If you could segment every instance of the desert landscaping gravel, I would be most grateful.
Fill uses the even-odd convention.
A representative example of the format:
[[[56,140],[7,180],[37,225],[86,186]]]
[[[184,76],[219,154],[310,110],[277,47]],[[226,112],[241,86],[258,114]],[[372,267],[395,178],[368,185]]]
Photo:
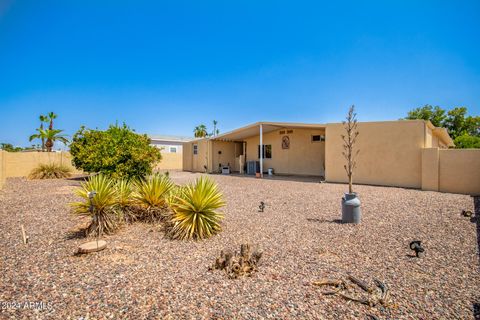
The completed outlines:
[[[161,225],[136,224],[124,226],[117,234],[101,237],[109,243],[105,250],[87,255],[74,255],[78,246],[85,241],[78,231],[87,221],[71,214],[68,204],[76,199],[72,192],[80,183],[76,180],[29,181],[19,178],[9,179],[0,194],[0,280],[0,319],[367,319],[368,314],[383,319],[474,319],[474,310],[480,308],[480,280],[476,222],[460,215],[462,209],[474,211],[474,202],[471,196],[397,188],[366,186],[354,186],[362,202],[363,222],[357,226],[340,224],[340,199],[347,186],[343,184],[320,183],[314,179],[259,179],[243,177],[213,175],[225,196],[227,203],[222,233],[207,240],[182,242],[165,239]],[[349,273],[371,284],[375,278],[385,282],[390,288],[391,303],[389,307],[370,307],[335,296],[323,296],[320,288],[312,285],[313,280],[345,278]],[[258,271],[251,277],[230,280],[220,271],[208,271],[221,249],[236,249],[247,242],[264,250]],[[425,258],[412,258],[409,242],[416,239],[421,240],[426,250]],[[171,176],[178,184],[191,181],[200,174],[172,171]],[[30,242],[25,246],[22,241],[21,224],[25,227]],[[257,212],[260,201],[266,202],[265,212]]]

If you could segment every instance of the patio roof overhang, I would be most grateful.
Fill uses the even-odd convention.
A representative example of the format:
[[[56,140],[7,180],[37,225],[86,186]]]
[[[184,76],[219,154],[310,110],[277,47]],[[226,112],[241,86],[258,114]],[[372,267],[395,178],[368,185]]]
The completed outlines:
[[[327,125],[323,124],[311,124],[299,123],[277,122],[257,122],[252,124],[227,132],[211,138],[211,140],[228,141],[241,141],[245,139],[250,137],[259,135],[259,128],[261,124],[263,129],[263,134],[284,128],[291,128],[314,129],[325,129]]]

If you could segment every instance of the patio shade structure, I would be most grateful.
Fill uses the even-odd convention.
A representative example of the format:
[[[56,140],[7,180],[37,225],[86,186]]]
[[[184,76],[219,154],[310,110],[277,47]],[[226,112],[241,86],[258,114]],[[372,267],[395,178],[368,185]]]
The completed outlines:
[[[326,125],[322,124],[309,124],[299,123],[277,122],[256,122],[256,123],[228,132],[219,135],[210,139],[213,140],[231,142],[240,142],[247,138],[258,135],[259,137],[259,142],[260,150],[259,154],[260,174],[263,178],[264,158],[264,149],[263,145],[264,139],[264,134],[281,129],[324,129]]]

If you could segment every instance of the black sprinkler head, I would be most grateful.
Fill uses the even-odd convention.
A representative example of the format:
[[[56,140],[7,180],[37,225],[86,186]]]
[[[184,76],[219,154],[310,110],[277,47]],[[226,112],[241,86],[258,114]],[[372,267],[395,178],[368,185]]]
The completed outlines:
[[[265,204],[263,201],[261,201],[259,207],[259,212],[264,212]]]
[[[411,242],[410,245],[409,244],[411,250],[415,251],[415,253],[416,257],[420,257],[420,254],[423,254],[425,250],[421,245],[421,241],[417,240],[415,240]]]

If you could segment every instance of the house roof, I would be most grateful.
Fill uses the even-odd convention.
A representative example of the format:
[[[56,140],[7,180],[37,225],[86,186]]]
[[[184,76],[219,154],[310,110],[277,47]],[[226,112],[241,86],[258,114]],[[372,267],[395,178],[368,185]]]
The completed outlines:
[[[182,136],[162,135],[148,135],[148,136],[152,141],[156,141],[175,142],[188,142],[195,139],[195,138]]]
[[[260,121],[239,128],[213,137],[189,139],[192,140],[200,140],[205,139],[225,141],[240,141],[246,138],[259,135],[259,127],[262,123],[264,134],[273,131],[284,128],[296,128],[325,129],[329,124],[296,123],[286,122],[274,122]],[[427,126],[431,129],[433,134],[443,141],[448,147],[453,147],[454,143],[447,130],[441,127],[435,127],[430,121],[420,120],[392,120],[390,121],[362,122],[363,123],[391,122],[406,121],[421,121],[427,124]]]
[[[210,138],[210,140],[214,140],[231,141],[241,140],[249,137],[254,136],[259,134],[259,126],[262,125],[263,132],[264,134],[273,131],[283,128],[304,128],[323,129],[327,126],[323,124],[289,123],[291,122],[269,122],[261,121],[221,134]]]

